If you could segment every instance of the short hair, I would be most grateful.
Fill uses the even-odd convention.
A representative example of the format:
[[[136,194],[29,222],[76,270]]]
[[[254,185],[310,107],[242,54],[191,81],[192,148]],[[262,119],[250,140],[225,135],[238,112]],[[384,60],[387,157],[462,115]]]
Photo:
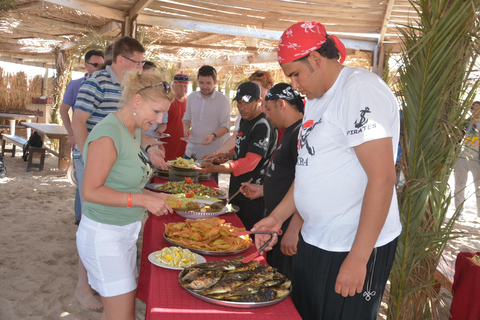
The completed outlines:
[[[131,100],[137,92],[146,100],[155,101],[161,98],[165,98],[172,102],[173,102],[175,96],[168,83],[166,83],[158,70],[145,73],[137,69],[135,69],[126,73],[124,78],[121,105],[125,105],[126,102]],[[168,90],[164,90],[164,86],[169,89]]]
[[[270,89],[273,85],[273,80],[272,76],[269,71],[265,71],[257,70],[247,79],[250,81],[256,81],[260,82],[265,89]]]
[[[321,45],[319,49],[315,50],[317,52],[322,56],[327,58],[329,59],[333,59],[337,60],[340,59],[341,55],[339,51],[336,47],[334,42],[330,37],[329,39],[328,34],[326,36],[327,38],[325,42]],[[297,61],[306,60],[310,54],[307,54],[307,55],[296,60],[294,61]]]
[[[98,50],[92,50],[94,49],[87,51],[87,53],[85,55],[85,61],[88,62],[92,56],[102,56],[100,57],[104,58],[104,53],[102,51]]]
[[[479,104],[480,106],[480,101],[474,101],[472,104],[472,105],[477,104]]]
[[[203,65],[198,71],[197,80],[199,76],[210,76],[212,77],[214,82],[216,82],[217,78],[217,73],[214,67],[207,65]]]
[[[108,45],[105,50],[105,60],[112,60],[113,58],[113,49],[114,43],[112,43]]]
[[[144,47],[141,45],[139,41],[133,38],[126,36],[123,37],[114,42],[113,47],[113,57],[112,59],[115,63],[119,55],[124,55],[130,57],[136,52],[140,53],[144,53],[145,51]]]

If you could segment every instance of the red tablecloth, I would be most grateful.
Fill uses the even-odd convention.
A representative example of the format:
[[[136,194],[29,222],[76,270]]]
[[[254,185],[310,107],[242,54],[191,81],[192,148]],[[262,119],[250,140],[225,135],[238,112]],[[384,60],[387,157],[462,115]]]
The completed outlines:
[[[146,303],[146,319],[167,319],[171,320],[180,319],[210,320],[219,319],[260,319],[271,320],[286,319],[293,320],[301,318],[296,310],[290,297],[280,303],[273,306],[261,308],[245,309],[218,306],[195,298],[179,285],[178,280],[179,271],[159,267],[149,262],[148,255],[152,252],[160,250],[165,247],[170,246],[164,238],[163,234],[165,229],[164,224],[172,222],[181,222],[185,219],[175,213],[159,217],[153,215],[148,218],[145,224],[144,230],[140,273],[137,291],[137,297]],[[228,213],[219,217],[238,227],[242,226],[240,219],[233,213]],[[233,256],[204,256],[208,261],[222,260]],[[253,245],[247,252],[243,253],[244,256],[256,251]],[[207,185],[216,186],[215,182],[213,179],[203,183]],[[158,184],[162,180],[157,178],[153,182]]]
[[[480,252],[474,253],[460,252],[457,257],[455,265],[455,271],[453,287],[453,292],[454,294],[451,306],[451,315],[450,319],[459,320],[476,320],[480,319],[480,290],[480,266],[476,265],[470,258],[476,254],[480,254]]]

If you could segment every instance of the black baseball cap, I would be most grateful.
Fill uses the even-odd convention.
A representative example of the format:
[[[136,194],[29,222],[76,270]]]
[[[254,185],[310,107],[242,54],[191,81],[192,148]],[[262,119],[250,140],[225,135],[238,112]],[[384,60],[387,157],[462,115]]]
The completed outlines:
[[[257,84],[250,81],[243,83],[239,85],[235,98],[233,99],[234,101],[241,100],[247,103],[249,103],[260,98],[261,93],[261,89],[260,88]]]

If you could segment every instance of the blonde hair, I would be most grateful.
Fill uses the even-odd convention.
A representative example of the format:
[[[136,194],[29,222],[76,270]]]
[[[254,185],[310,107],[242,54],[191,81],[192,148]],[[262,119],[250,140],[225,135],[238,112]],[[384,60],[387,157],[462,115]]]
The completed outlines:
[[[164,81],[159,71],[155,71],[149,70],[149,72],[145,72],[135,69],[125,74],[123,84],[124,88],[122,94],[121,103],[122,107],[127,101],[131,101],[136,93],[139,93],[143,99],[154,101],[160,98],[165,98],[172,102],[173,102],[175,96],[168,83]],[[166,93],[167,90],[170,93]]]
[[[269,89],[273,86],[274,82],[271,73],[267,71],[256,70],[253,74],[249,76],[248,80],[251,81],[259,81],[265,89]]]

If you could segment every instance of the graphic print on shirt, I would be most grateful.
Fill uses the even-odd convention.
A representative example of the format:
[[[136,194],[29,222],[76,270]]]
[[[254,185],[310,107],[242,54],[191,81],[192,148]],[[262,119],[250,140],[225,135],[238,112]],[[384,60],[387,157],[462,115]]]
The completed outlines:
[[[322,122],[321,118],[318,122],[314,122],[314,120],[307,120],[303,125],[300,132],[300,136],[298,142],[298,146],[299,154],[300,156],[300,150],[305,147],[307,150],[308,154],[312,156],[315,155],[315,148],[308,143],[308,138],[311,133],[317,124],[318,124]],[[308,166],[308,159],[298,156],[297,165],[306,166]]]
[[[359,134],[367,130],[373,129],[376,128],[376,122],[368,124],[369,118],[365,117],[367,113],[372,113],[372,112],[368,106],[361,110],[360,111],[360,118],[356,120],[355,119],[354,126],[356,129],[350,130],[347,131],[347,135],[350,135]]]
[[[241,131],[239,131],[237,135],[237,137],[235,143],[236,144],[234,153],[236,158],[239,155],[237,154],[241,154],[240,146],[241,142],[242,141],[246,139],[246,136],[243,136],[243,132]]]
[[[360,111],[360,118],[359,122],[357,119],[355,122],[355,126],[356,128],[360,128],[365,125],[368,121],[368,119],[364,117],[366,113],[371,113],[369,107],[364,108],[366,109]]]
[[[149,159],[144,155],[143,151],[139,150],[141,151],[138,154],[138,156],[145,166],[145,167],[141,168],[143,169],[143,173],[142,182],[143,182],[147,183],[151,177],[153,173],[153,165]]]

